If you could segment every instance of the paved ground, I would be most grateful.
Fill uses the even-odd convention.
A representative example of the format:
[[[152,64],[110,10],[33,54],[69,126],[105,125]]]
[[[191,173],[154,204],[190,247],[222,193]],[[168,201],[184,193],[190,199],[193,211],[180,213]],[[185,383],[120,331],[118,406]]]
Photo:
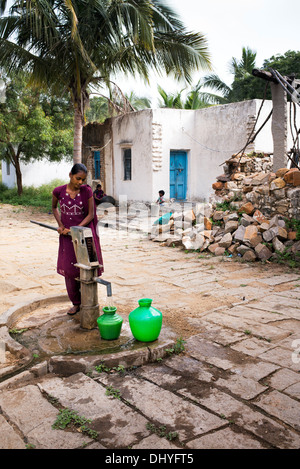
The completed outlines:
[[[50,361],[39,361],[11,377],[3,377],[0,386],[0,449],[33,447],[44,449],[70,449],[83,447],[89,449],[132,449],[125,454],[134,455],[135,449],[183,450],[187,453],[196,449],[266,449],[270,448],[300,449],[300,271],[279,266],[241,263],[228,258],[211,257],[185,252],[179,248],[167,248],[151,241],[141,232],[129,235],[123,230],[102,227],[101,236],[105,267],[104,278],[112,282],[114,303],[124,316],[137,306],[138,298],[151,297],[156,307],[162,311],[164,320],[163,328],[174,337],[173,344],[181,337],[185,340],[185,350],[182,354],[156,352],[154,347],[147,347],[136,353],[136,361],[129,360],[127,372],[115,371],[118,363],[126,363],[126,353],[108,364],[111,372],[95,370],[95,357],[55,357]],[[4,329],[3,317],[18,304],[30,302],[38,298],[65,294],[63,279],[55,273],[57,234],[30,224],[29,219],[37,219],[53,225],[52,217],[1,205],[0,280],[1,303],[0,307],[1,333]],[[79,430],[70,431],[52,428],[61,408],[75,410],[80,415],[92,420],[90,426],[97,434],[86,434]],[[15,358],[8,349],[2,368]],[[99,286],[100,303],[105,299]],[[66,304],[61,314],[65,317]]]

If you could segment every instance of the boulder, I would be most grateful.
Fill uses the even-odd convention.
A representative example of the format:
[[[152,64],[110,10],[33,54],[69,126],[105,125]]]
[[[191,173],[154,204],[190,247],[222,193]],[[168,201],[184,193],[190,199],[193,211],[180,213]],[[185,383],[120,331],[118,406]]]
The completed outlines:
[[[243,212],[249,215],[253,214],[255,208],[251,202],[247,202],[240,207],[238,211],[241,213]]]
[[[268,260],[272,255],[272,251],[265,245],[261,243],[259,243],[255,248],[255,252],[259,259],[262,260]]]

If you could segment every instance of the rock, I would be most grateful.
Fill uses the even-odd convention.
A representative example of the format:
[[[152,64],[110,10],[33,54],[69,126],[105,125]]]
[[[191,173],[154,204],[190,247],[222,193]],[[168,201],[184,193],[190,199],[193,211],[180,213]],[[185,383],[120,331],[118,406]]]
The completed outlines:
[[[259,185],[264,184],[269,181],[269,174],[263,173],[258,173],[252,180],[252,185]]]
[[[241,224],[233,235],[235,241],[239,241],[241,242],[243,241],[246,228],[246,227],[242,226]]]
[[[215,221],[219,221],[223,219],[224,212],[222,211],[218,211],[216,210],[213,214],[213,220]]]
[[[189,250],[193,250],[194,249],[194,245],[190,237],[188,236],[184,236],[182,239],[182,243],[185,248],[185,249]]]
[[[277,170],[276,173],[275,172],[277,178],[280,177],[282,178],[289,170],[288,168],[281,168]]]
[[[286,186],[286,183],[284,179],[280,178],[275,178],[270,184],[270,190],[275,190],[280,189]]]
[[[221,247],[228,248],[232,243],[232,237],[231,233],[226,233],[219,242],[219,246]]]
[[[268,230],[270,227],[269,221],[267,219],[266,221],[262,223],[259,227],[259,231],[262,232]]]
[[[209,251],[213,253],[215,252],[215,251],[219,246],[219,244],[218,243],[215,243],[211,244],[208,248]]]
[[[259,234],[258,234],[254,236],[248,241],[250,245],[254,248],[255,247],[260,243],[262,243],[263,240],[261,235]]]
[[[286,240],[288,236],[287,235],[287,230],[284,228],[280,226],[276,226],[272,228],[275,233],[275,237],[276,236],[281,240]]]
[[[252,237],[253,237],[257,236],[258,232],[258,230],[257,226],[254,225],[250,225],[246,227],[244,235],[243,241],[248,240],[250,241]]]
[[[224,183],[219,181],[217,182],[212,184],[212,188],[215,190],[222,190],[224,187]]]
[[[239,220],[239,215],[235,212],[231,213],[228,216],[228,221],[234,221],[232,220],[236,221]]]
[[[196,218],[193,210],[191,209],[192,210],[187,210],[183,212],[183,218],[185,222],[187,222],[192,223]]]
[[[225,183],[225,188],[229,190],[232,190],[237,189],[237,186],[235,182],[233,181],[229,181]]]
[[[297,168],[292,168],[287,172],[285,173],[283,177],[284,181],[288,184],[293,184],[294,177],[293,173],[299,171]]]
[[[221,175],[217,177],[217,181],[226,182],[229,180],[229,176],[224,174],[222,175]]]
[[[239,225],[238,222],[238,221],[233,220],[229,220],[225,225],[225,234],[227,233],[231,233],[237,230]]]
[[[206,217],[204,217],[204,225],[206,230],[211,230],[212,228],[212,223],[210,219]]]
[[[225,250],[225,248],[223,247],[217,247],[214,252],[215,255],[218,256],[222,256],[224,254]]]
[[[229,246],[228,250],[229,254],[232,254],[233,255],[237,253],[237,248],[239,247],[239,243],[233,243],[235,244],[231,244],[231,246]]]
[[[273,240],[276,236],[276,232],[274,228],[271,228],[267,230],[263,233],[263,237],[264,241],[269,242]]]
[[[243,260],[248,262],[252,262],[256,260],[256,258],[257,258],[255,253],[250,249],[247,251],[246,251],[242,257]]]
[[[249,246],[241,245],[237,247],[236,250],[237,252],[243,256],[246,252],[251,250],[251,248]]]
[[[242,205],[238,211],[240,213],[244,212],[245,213],[248,215],[250,215],[254,212],[255,208],[251,202],[248,202],[243,205]]]
[[[257,221],[260,224],[266,221],[267,220],[265,216],[264,216],[260,210],[255,210],[254,214],[253,215],[253,219]]]
[[[260,260],[267,260],[272,256],[272,252],[268,247],[261,243],[255,247],[255,252]]]
[[[293,186],[300,186],[300,171],[295,172],[297,171],[295,171],[293,174]]]
[[[273,237],[272,244],[275,251],[280,251],[278,252],[282,253],[284,252],[286,248],[284,244],[276,237],[274,239]]]
[[[197,234],[193,240],[194,248],[196,250],[200,249],[200,247],[201,249],[205,241],[204,235],[203,237],[201,234]]]
[[[280,226],[285,227],[285,223],[284,220],[277,215],[275,215],[269,220],[269,224],[270,228],[274,226]]]
[[[262,195],[269,195],[270,191],[270,189],[268,185],[263,185],[261,186],[257,186],[256,189],[257,192]],[[277,190],[276,192],[278,192]]]

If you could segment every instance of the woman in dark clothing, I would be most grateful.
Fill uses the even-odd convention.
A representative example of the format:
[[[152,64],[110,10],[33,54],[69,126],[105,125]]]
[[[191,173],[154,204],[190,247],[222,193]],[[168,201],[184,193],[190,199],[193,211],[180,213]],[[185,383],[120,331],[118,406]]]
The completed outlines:
[[[83,226],[91,228],[99,263],[99,276],[103,271],[103,266],[102,256],[99,238],[97,232],[97,218],[92,189],[86,184],[87,168],[82,164],[75,164],[69,173],[70,180],[68,184],[57,187],[53,190],[52,207],[53,214],[58,224],[59,242],[59,246],[57,266],[57,272],[65,277],[66,286],[69,298],[73,305],[68,312],[69,315],[75,315],[80,309],[81,300],[80,289],[80,283],[77,279],[80,274],[79,268],[75,266],[77,262],[71,236],[69,234],[71,226]],[[60,212],[58,209],[58,202],[60,206]]]

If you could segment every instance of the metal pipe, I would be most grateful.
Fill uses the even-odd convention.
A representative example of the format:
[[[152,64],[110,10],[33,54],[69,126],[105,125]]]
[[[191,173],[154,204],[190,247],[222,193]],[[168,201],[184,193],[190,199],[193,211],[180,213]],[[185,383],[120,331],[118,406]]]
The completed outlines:
[[[39,222],[32,220],[30,220],[30,222],[36,224],[45,228],[53,230],[57,232],[58,229],[59,228],[51,225],[48,225],[44,223]],[[70,231],[67,235],[71,236],[71,235]]]
[[[112,292],[111,283],[102,279],[99,277],[94,277],[93,280],[94,281],[101,284],[105,285],[107,289],[107,296],[110,297],[112,296]]]

